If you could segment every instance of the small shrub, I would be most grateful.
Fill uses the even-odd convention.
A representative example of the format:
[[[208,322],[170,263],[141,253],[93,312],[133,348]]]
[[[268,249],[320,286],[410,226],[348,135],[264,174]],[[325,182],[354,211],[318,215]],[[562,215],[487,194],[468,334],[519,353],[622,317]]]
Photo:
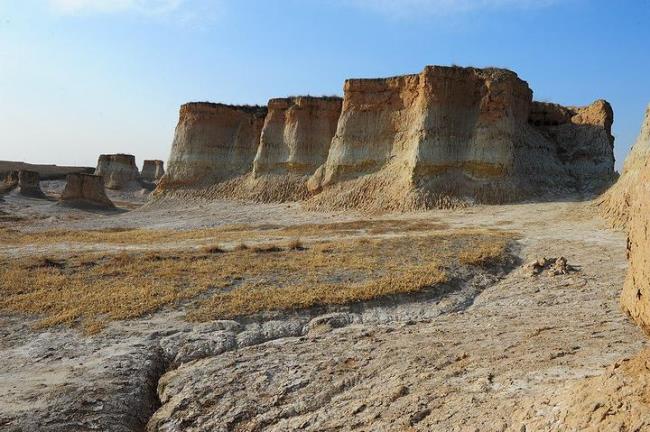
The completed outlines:
[[[207,254],[218,254],[227,252],[224,249],[217,245],[209,245],[202,248],[203,252]]]
[[[262,245],[258,246],[255,246],[253,249],[254,252],[259,253],[264,253],[281,252],[282,250],[281,248],[275,245]]]
[[[240,243],[236,246],[235,246],[234,250],[237,251],[244,251],[249,249],[249,246],[242,242],[243,243]]]

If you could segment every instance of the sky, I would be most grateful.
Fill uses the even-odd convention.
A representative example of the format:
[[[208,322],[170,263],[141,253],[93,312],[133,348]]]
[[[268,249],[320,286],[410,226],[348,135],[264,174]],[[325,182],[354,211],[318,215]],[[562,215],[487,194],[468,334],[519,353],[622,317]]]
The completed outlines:
[[[535,99],[570,105],[585,105],[603,97],[613,105],[616,165],[618,170],[638,133],[645,108],[650,101],[650,0],[0,0],[0,160],[94,166],[100,153],[134,153],[139,165],[143,159],[168,159],[180,104],[190,101],[265,104],[269,98],[303,94],[320,95],[341,94],[345,78],[378,77],[420,72],[425,65],[498,66],[516,71],[533,89]]]

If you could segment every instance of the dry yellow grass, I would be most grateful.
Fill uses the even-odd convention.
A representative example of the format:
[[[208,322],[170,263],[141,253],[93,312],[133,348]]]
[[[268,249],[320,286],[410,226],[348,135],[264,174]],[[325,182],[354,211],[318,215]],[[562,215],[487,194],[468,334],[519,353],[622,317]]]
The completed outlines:
[[[501,264],[504,258],[504,251],[508,244],[509,239],[505,238],[494,237],[491,242],[482,242],[475,245],[475,247],[466,249],[460,252],[458,258],[461,264],[466,265],[484,267]]]
[[[266,311],[301,308],[327,304],[340,304],[366,300],[392,294],[410,293],[432,287],[447,280],[449,268],[458,265],[483,265],[505,255],[509,237],[499,232],[462,230],[449,232],[377,239],[351,239],[333,242],[304,243],[298,240],[269,244],[262,247],[238,247],[229,251],[214,242],[206,249],[153,253],[140,251],[114,254],[83,253],[29,259],[0,259],[0,310],[32,314],[40,317],[38,328],[61,324],[79,325],[88,333],[98,332],[107,321],[136,318],[156,311],[165,306],[184,305],[193,321],[232,317]]]
[[[262,239],[272,235],[290,239],[303,236],[341,233],[350,234],[355,232],[367,234],[382,234],[390,232],[410,232],[446,229],[446,225],[431,220],[360,220],[325,224],[307,224],[291,226],[265,225],[256,226],[242,225],[227,225],[222,227],[188,230],[145,229],[139,228],[135,229],[123,228],[88,230],[54,230],[26,232],[0,226],[0,244],[7,245],[47,244],[58,243],[87,243],[124,245],[145,244],[186,241],[218,241],[226,242]]]

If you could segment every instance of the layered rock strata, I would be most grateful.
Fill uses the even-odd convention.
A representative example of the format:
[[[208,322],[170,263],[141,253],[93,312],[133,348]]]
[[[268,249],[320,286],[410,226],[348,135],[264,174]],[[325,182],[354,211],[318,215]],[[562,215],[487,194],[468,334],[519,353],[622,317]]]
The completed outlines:
[[[650,159],[650,105],[648,105],[642,124],[640,133],[628,156],[625,161],[622,173],[618,180],[603,196],[599,203],[603,214],[612,224],[613,226],[621,228],[627,226],[630,216],[630,209],[636,196],[635,188],[640,186],[644,183],[640,181],[640,177]]]
[[[613,113],[609,104],[601,99],[586,107],[565,107],[554,104],[533,102],[531,88],[514,73],[508,70],[429,66],[419,74],[380,79],[353,79],[345,82],[344,99],[303,97],[271,99],[268,109],[193,102],[182,106],[166,174],[158,188],[158,192],[181,189],[198,191],[202,197],[229,197],[264,201],[309,200],[308,207],[402,210],[461,205],[474,202],[497,203],[599,192],[614,179],[613,139],[611,132]]]
[[[164,162],[161,160],[144,160],[141,175],[141,179],[151,182],[155,182],[161,179],[165,172],[164,169]]]
[[[635,164],[637,168],[633,175],[628,177],[629,183],[633,177],[635,182],[628,187],[629,198],[627,202],[629,215],[628,252],[629,268],[621,299],[622,307],[645,332],[650,334],[650,204],[650,170],[646,160],[645,164],[638,163],[639,149],[636,155],[629,155],[630,163],[625,166],[631,169]]]
[[[310,194],[306,187],[306,180],[318,167],[326,161],[331,141],[335,133],[342,106],[342,99],[337,97],[321,97],[300,96],[296,97],[269,100],[268,111],[261,134],[260,141],[253,164],[253,172],[213,187],[215,195],[224,197],[244,199],[260,202],[274,202],[295,201],[308,198]]]
[[[613,138],[610,133],[613,117],[610,105],[601,100],[585,108],[569,108],[532,102],[532,90],[515,73],[507,70],[430,66],[420,74],[381,79],[356,79],[346,81],[343,109],[326,163],[317,170],[308,183],[310,190],[322,193],[312,200],[312,205],[332,207],[367,207],[393,210],[453,205],[454,201],[500,203],[551,194],[596,191],[611,181],[613,174]],[[547,112],[551,120],[540,122]]]
[[[86,207],[97,208],[114,208],[114,203],[106,196],[103,177],[97,175],[78,173],[78,174],[68,174],[65,188],[59,199],[60,203],[69,206],[84,208]]]
[[[266,107],[250,106],[237,106],[209,103],[189,103],[181,106],[178,124],[175,133],[167,171],[159,186],[159,191],[187,186],[193,187],[210,185],[233,178],[251,171],[266,114]]]
[[[140,177],[139,171],[135,162],[135,156],[126,154],[102,154],[99,158],[97,166],[94,174],[103,177],[106,188],[117,190],[128,188],[138,181]]]
[[[40,177],[38,172],[26,170],[20,170],[18,173],[18,190],[20,194],[26,196],[36,198],[47,198],[43,192],[40,187]]]
[[[253,175],[258,176],[268,174],[295,174],[301,176],[310,175],[322,164],[326,161],[329,151],[331,141],[335,133],[342,106],[342,99],[337,97],[315,97],[302,96],[296,97],[270,100],[268,104],[268,112],[261,135],[260,142],[253,165]]]

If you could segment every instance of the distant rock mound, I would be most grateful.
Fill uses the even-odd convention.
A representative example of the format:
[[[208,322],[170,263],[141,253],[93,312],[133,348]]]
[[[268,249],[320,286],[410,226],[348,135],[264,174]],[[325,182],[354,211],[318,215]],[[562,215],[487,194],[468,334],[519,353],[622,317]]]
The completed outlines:
[[[19,178],[18,175],[18,171],[9,171],[4,177],[0,185],[0,195],[5,194],[12,191],[18,186],[18,182]]]
[[[69,173],[74,173],[81,172],[90,173],[94,172],[95,168],[86,167],[64,166],[59,166],[51,164],[33,164],[16,161],[8,161],[0,160],[0,177],[5,177],[12,172],[17,172],[20,170],[38,171],[41,181],[52,180],[64,180]]]
[[[65,188],[59,200],[60,203],[67,206],[82,208],[100,208],[111,209],[115,207],[113,203],[106,195],[103,177],[98,175],[78,173],[76,174],[68,174]]]
[[[128,187],[139,180],[140,174],[135,162],[135,156],[127,154],[102,154],[99,158],[97,166],[94,174],[103,177],[106,188],[116,190],[124,189]]]
[[[146,181],[155,182],[161,179],[165,172],[164,169],[164,162],[161,160],[144,160],[141,174],[141,178]]]
[[[25,170],[20,170],[18,173],[18,190],[21,195],[30,197],[35,198],[47,198],[43,192],[40,187],[40,178],[39,173],[35,171]]]
[[[335,133],[342,106],[342,99],[337,97],[321,97],[300,96],[296,97],[269,100],[268,111],[261,134],[260,141],[254,161],[252,171],[248,174],[215,186],[213,190],[216,196],[244,199],[259,202],[279,202],[303,200],[311,195],[306,186],[307,179],[318,167],[326,161],[331,141]]]
[[[396,210],[454,206],[469,202],[502,203],[529,198],[539,198],[545,194],[593,193],[611,182],[613,175],[613,138],[610,132],[613,117],[610,105],[601,100],[584,109],[532,102],[532,90],[515,73],[507,70],[428,66],[420,74],[381,79],[356,79],[346,81],[343,109],[326,163],[317,170],[308,183],[309,190],[319,194],[310,201],[311,207],[358,208]]]
[[[158,187],[158,192],[172,189],[204,187],[233,178],[251,171],[267,110],[266,107],[250,106],[238,106],[210,103],[187,103],[181,107],[167,170]]]
[[[599,203],[601,209],[604,216],[611,222],[613,226],[620,228],[627,226],[630,218],[630,209],[636,196],[635,187],[644,183],[640,182],[640,177],[647,164],[650,159],[650,105],[648,105],[638,138],[625,161],[622,173],[618,180],[603,196]]]

